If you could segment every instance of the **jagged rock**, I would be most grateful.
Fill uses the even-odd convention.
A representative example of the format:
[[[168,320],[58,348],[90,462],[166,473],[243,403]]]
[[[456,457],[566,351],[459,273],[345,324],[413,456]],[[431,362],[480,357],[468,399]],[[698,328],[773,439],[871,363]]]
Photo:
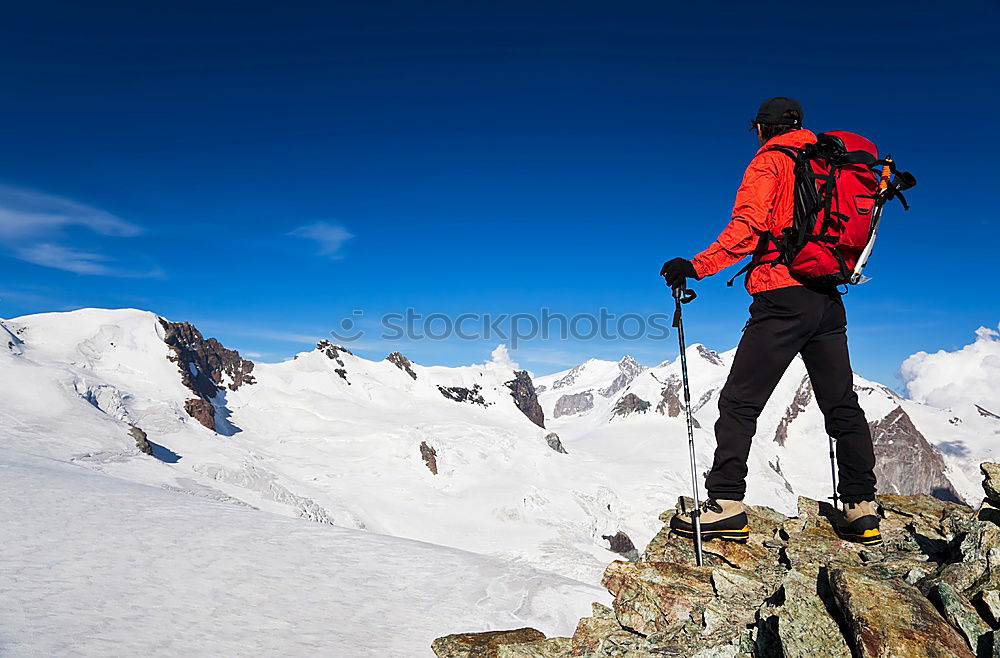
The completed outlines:
[[[347,377],[347,372],[345,368],[337,368],[333,371],[350,386],[351,384]]]
[[[791,567],[811,576],[817,575],[819,568],[825,565],[839,565],[852,566],[861,564],[858,545],[839,538],[830,527],[822,525],[815,525],[789,535],[783,554]]]
[[[759,544],[751,543],[742,544],[734,542],[712,541],[703,543],[703,553],[705,557],[705,564],[709,566],[731,566],[744,569],[754,569],[760,566],[762,562],[770,561],[772,557],[777,561],[776,554]],[[693,540],[680,537],[671,533],[669,527],[665,525],[649,543],[640,559],[649,562],[676,562],[694,565],[695,561]]]
[[[622,628],[616,618],[613,610],[594,602],[592,616],[583,618],[579,621],[571,641],[571,649],[568,655],[572,657],[589,658],[609,656],[626,656],[637,658],[653,657],[655,655],[648,652],[649,644],[644,637]]]
[[[151,445],[149,444],[146,432],[134,425],[130,425],[129,433],[135,441],[137,448],[142,452],[148,455],[153,455],[153,451]]]
[[[388,355],[385,359],[407,374],[414,380],[417,380],[417,375],[413,370],[411,361],[400,352],[396,351]]]
[[[183,384],[198,396],[206,400],[211,400],[224,385],[224,375],[229,380],[227,387],[234,391],[244,384],[249,385],[256,383],[252,373],[254,366],[253,362],[243,359],[237,351],[227,349],[214,338],[205,339],[197,328],[190,324],[170,322],[161,317],[159,321],[164,331],[163,339],[173,352],[168,358],[178,364]]]
[[[420,454],[425,463],[432,474],[437,475],[438,473],[438,469],[436,459],[437,454],[435,449],[427,444],[426,441],[422,441],[420,445]]]
[[[643,635],[666,632],[671,626],[700,616],[705,606],[714,596],[710,569],[679,564],[656,562],[629,562],[615,561],[606,570],[601,583],[615,596],[614,607],[616,617],[621,625]]]
[[[565,658],[569,656],[572,645],[572,638],[555,637],[535,642],[510,644],[502,644],[497,647],[497,658]]]
[[[783,581],[783,602],[777,613],[778,631],[784,658],[849,658],[852,652],[837,623],[829,614],[828,605],[832,605],[833,596],[825,579],[819,581],[792,570]]]
[[[159,316],[159,322],[164,331],[163,339],[173,353],[166,358],[177,363],[181,376],[182,383],[199,397],[185,403],[186,412],[210,430],[216,431],[216,410],[213,402],[224,385],[233,392],[243,385],[251,385],[256,382],[252,374],[253,362],[243,359],[237,351],[227,349],[214,338],[205,339],[197,328],[188,323],[173,323]],[[222,406],[222,417],[228,416],[228,411]],[[226,385],[225,378],[229,380]]]
[[[207,400],[200,398],[194,398],[186,401],[184,407],[189,416],[190,416],[207,428],[213,431],[216,431],[215,416],[215,408],[212,403]]]
[[[978,593],[975,598],[976,607],[980,612],[983,619],[992,627],[1000,627],[1000,591],[992,589],[988,589]]]
[[[588,390],[580,393],[563,395],[557,401],[554,407],[553,414],[554,418],[580,413],[589,410],[593,408],[593,396],[592,391]]]
[[[544,412],[538,401],[537,394],[530,376],[527,371],[515,371],[515,379],[504,383],[511,391],[515,404],[522,413],[537,426],[544,428]]]
[[[327,340],[322,340],[317,343],[316,348],[318,350],[324,354],[343,368],[345,365],[341,355],[346,353],[353,356],[353,353],[347,348],[341,345],[334,344]]]
[[[992,504],[987,500],[984,500],[980,508],[976,514],[976,518],[983,521],[987,521],[999,526],[1000,526],[1000,508]]]
[[[560,379],[554,382],[552,386],[553,390],[573,385],[575,383],[576,379],[586,366],[586,364],[581,364],[572,369]]]
[[[454,634],[435,639],[432,644],[432,649],[438,658],[498,658],[498,649],[501,645],[518,644],[541,641],[545,639],[545,635],[536,629],[530,628],[521,628],[516,630],[500,631],[493,631],[481,633]]]
[[[657,405],[656,409],[657,413],[671,417],[675,417],[679,416],[683,408],[680,398],[680,392],[682,384],[680,379],[672,374],[661,391],[661,398]]]
[[[986,635],[991,630],[980,618],[973,606],[947,583],[941,582],[934,587],[932,599],[948,622],[961,633],[972,651],[977,652],[981,642],[985,648]]]
[[[475,384],[471,389],[464,387],[445,387],[440,385],[436,386],[441,394],[448,399],[458,402],[467,402],[484,406],[489,406],[481,394],[481,385]]]
[[[697,344],[695,347],[699,355],[705,360],[714,365],[723,365],[723,362],[717,352],[708,348],[701,344]]]
[[[807,374],[803,379],[798,388],[792,402],[787,409],[782,419],[777,426],[774,441],[783,447],[787,439],[788,428],[801,412],[805,410],[812,399],[812,386],[810,378]]]
[[[624,389],[640,374],[645,370],[645,367],[640,365],[629,355],[627,355],[618,362],[619,374],[608,387],[603,388],[598,391],[601,396],[606,398],[610,398],[620,391]]]
[[[561,442],[560,438],[556,432],[550,432],[545,436],[545,440],[550,448],[557,452],[564,454],[568,454]]]
[[[988,500],[994,505],[1000,507],[1000,464],[988,462],[983,462],[980,466],[982,472],[984,476],[983,485],[984,492]]]
[[[628,393],[620,398],[613,409],[613,414],[622,417],[626,417],[631,414],[636,413],[644,413],[650,408],[651,404],[647,401],[643,400],[633,393]]]
[[[901,494],[914,494],[930,492],[934,497],[959,502],[963,501],[945,475],[946,467],[942,456],[922,435],[902,408],[898,406],[882,419],[870,423],[876,459],[875,473],[878,479],[880,490]]]
[[[602,535],[602,538],[609,542],[609,547],[611,551],[623,556],[630,561],[636,561],[639,557],[638,553],[630,537],[624,532],[619,530],[615,535]]]
[[[837,606],[844,618],[858,653],[862,658],[875,657],[955,657],[970,658],[974,656],[961,637],[937,612],[933,605],[915,588],[902,582],[874,577],[863,568],[834,568],[829,571],[829,581]]]

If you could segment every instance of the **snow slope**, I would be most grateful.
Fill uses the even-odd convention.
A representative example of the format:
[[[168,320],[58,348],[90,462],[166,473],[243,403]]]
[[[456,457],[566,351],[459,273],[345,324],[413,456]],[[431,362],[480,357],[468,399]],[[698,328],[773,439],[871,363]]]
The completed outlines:
[[[431,656],[430,641],[454,629],[479,630],[533,626],[549,634],[571,634],[578,618],[588,613],[590,601],[608,599],[600,588],[466,552],[359,531],[291,519],[120,480],[71,464],[4,448],[0,452],[0,516],[3,520],[3,567],[0,571],[0,654],[7,656],[45,655],[74,656],[287,656],[291,655],[416,657]]]
[[[677,360],[646,369],[628,358],[618,362],[591,360],[572,370],[536,379],[547,428],[536,427],[518,408],[506,383],[514,379],[514,367],[504,353],[485,363],[456,368],[409,366],[414,376],[390,361],[369,361],[327,346],[279,364],[257,364],[252,371],[254,382],[231,388],[229,378],[212,400],[222,433],[205,428],[184,409],[195,394],[181,383],[181,368],[164,342],[165,323],[144,311],[90,309],[17,318],[0,324],[0,328],[0,447],[66,461],[112,476],[220,502],[459,549],[530,566],[594,585],[613,555],[605,538],[625,531],[640,550],[661,526],[657,516],[690,488],[685,423],[679,400],[679,369]],[[996,457],[1000,419],[958,414],[903,399],[884,387],[857,377],[856,388],[870,421],[884,424],[879,437],[883,464],[901,467],[882,486],[934,491],[943,483],[971,502],[977,501],[978,460]],[[794,362],[762,415],[750,461],[749,500],[790,511],[798,494],[822,499],[830,494],[827,438],[801,362]],[[699,465],[704,472],[711,463],[718,396],[733,356],[693,344],[688,353]],[[139,453],[130,427],[142,428],[159,460]],[[551,450],[544,437],[557,431],[568,455]],[[423,459],[433,453],[436,475]]]

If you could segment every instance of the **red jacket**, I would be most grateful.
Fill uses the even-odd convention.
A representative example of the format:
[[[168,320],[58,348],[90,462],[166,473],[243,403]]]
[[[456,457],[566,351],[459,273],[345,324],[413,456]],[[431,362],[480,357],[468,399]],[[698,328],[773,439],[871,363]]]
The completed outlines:
[[[791,226],[793,214],[794,178],[792,159],[783,153],[765,150],[776,145],[799,147],[816,141],[815,134],[801,128],[772,138],[759,150],[748,166],[736,195],[732,219],[713,244],[694,258],[692,262],[699,279],[712,275],[757,251],[763,236],[768,233],[780,237],[782,229]],[[765,264],[754,268],[746,276],[745,287],[750,294],[802,284],[791,276],[786,266]]]

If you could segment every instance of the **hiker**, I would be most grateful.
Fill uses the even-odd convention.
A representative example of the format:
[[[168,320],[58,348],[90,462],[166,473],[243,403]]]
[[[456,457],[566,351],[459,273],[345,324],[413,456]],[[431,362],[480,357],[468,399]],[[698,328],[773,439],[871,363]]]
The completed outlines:
[[[684,289],[686,280],[708,277],[752,254],[744,283],[753,300],[728,379],[720,395],[714,461],[706,480],[707,496],[700,513],[701,538],[746,541],[750,533],[744,506],[748,457],[759,414],[795,355],[801,354],[829,435],[835,439],[839,482],[838,490],[845,507],[837,529],[843,538],[869,545],[882,543],[875,503],[875,460],[870,429],[853,388],[853,375],[848,351],[844,302],[836,286],[807,283],[794,277],[771,246],[792,223],[795,180],[794,163],[780,147],[801,148],[818,140],[814,134],[802,127],[803,109],[795,99],[780,97],[765,100],[751,124],[761,147],[747,168],[736,196],[732,219],[713,244],[691,260],[676,258],[665,263],[660,273],[671,287]],[[670,528],[680,536],[693,537],[695,532],[691,513],[674,515]]]

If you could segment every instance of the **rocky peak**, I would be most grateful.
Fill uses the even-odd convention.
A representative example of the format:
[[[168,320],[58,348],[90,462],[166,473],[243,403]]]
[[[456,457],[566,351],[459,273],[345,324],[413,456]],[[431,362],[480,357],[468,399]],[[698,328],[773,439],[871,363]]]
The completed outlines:
[[[679,377],[675,375],[671,375],[667,380],[661,391],[661,398],[656,407],[656,411],[662,415],[666,415],[670,417],[677,417],[683,409],[680,394],[682,383]]]
[[[914,425],[911,419],[901,407],[897,407],[880,420],[869,423],[875,449],[876,461],[876,474],[879,484],[879,490],[887,493],[912,494],[928,492],[941,500],[962,501],[945,474],[946,468],[943,458]]]
[[[342,358],[342,354],[346,354],[354,356],[352,352],[347,348],[341,345],[332,343],[325,339],[318,342],[316,346],[317,350],[324,354],[343,368],[345,364]]]
[[[697,344],[693,346],[700,357],[705,360],[714,365],[724,365],[720,357],[717,352],[708,348],[701,344]]]
[[[413,370],[411,361],[400,352],[396,351],[388,355],[385,359],[407,374],[414,380],[417,380],[417,375]]]
[[[629,355],[627,355],[618,362],[619,374],[612,382],[609,386],[599,390],[599,394],[606,398],[610,398],[625,388],[640,374],[646,369],[637,362]]]
[[[578,377],[583,371],[586,365],[586,363],[577,366],[572,369],[565,375],[561,378],[553,383],[552,386],[553,390],[573,385]]]
[[[528,658],[693,656],[703,658],[746,658],[886,656],[946,656],[963,658],[997,655],[1000,645],[1000,577],[1000,464],[983,464],[987,502],[978,510],[924,496],[887,495],[878,497],[884,545],[867,548],[842,540],[833,529],[840,514],[827,504],[800,497],[797,516],[789,518],[767,507],[747,506],[751,536],[748,543],[705,542],[705,566],[695,566],[692,542],[669,533],[669,517],[691,504],[686,498],[659,517],[665,524],[638,558],[611,563],[602,582],[614,598],[613,609],[595,603],[591,615],[580,620],[572,637],[548,638],[523,632],[500,641],[498,632],[459,634],[434,642],[437,658],[457,658],[478,655]],[[627,548],[623,537],[605,536],[610,543]],[[495,653],[471,653],[468,647],[487,647]]]
[[[544,412],[538,401],[537,395],[531,378],[527,370],[515,371],[515,379],[505,382],[505,386],[511,390],[511,394],[518,409],[530,420],[539,427],[544,428]]]

